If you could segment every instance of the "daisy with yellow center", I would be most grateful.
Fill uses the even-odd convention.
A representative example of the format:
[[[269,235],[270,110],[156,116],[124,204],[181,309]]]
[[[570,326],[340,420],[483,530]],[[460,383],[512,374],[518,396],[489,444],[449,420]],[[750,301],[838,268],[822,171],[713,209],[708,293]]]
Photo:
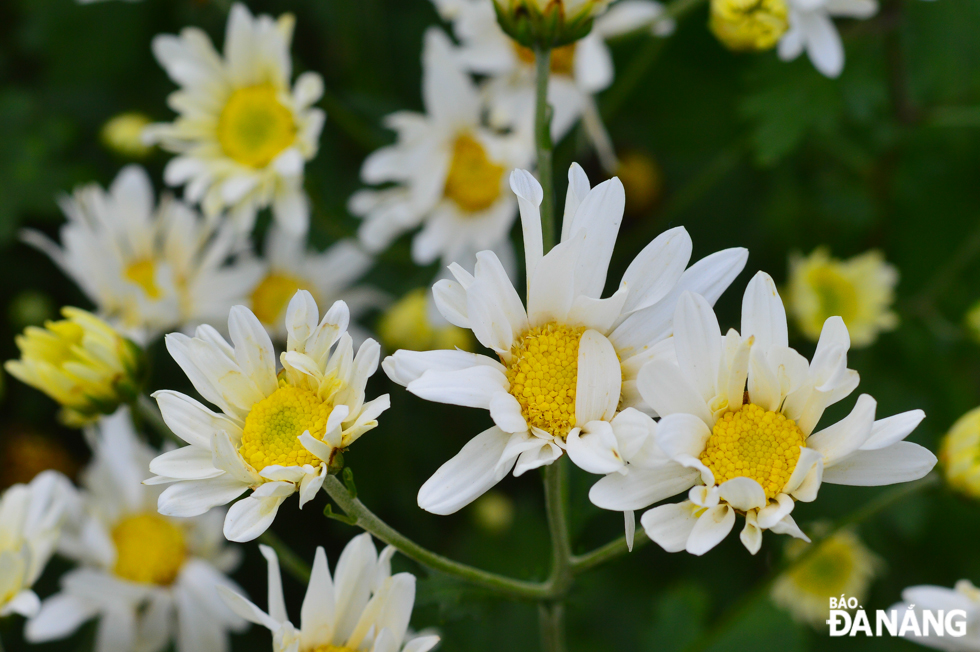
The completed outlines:
[[[351,315],[346,304],[337,300],[320,320],[316,302],[307,291],[298,291],[286,310],[287,349],[279,356],[283,368],[277,372],[273,343],[255,314],[240,305],[231,310],[228,323],[231,345],[210,326],[199,327],[192,338],[175,332],[166,337],[167,349],[204,399],[220,408],[217,414],[185,394],[167,390],[154,393],[168,427],[190,445],[158,456],[148,466],[155,475],[147,484],[170,484],[157,501],[161,515],[195,517],[252,489],[252,493],[229,508],[223,533],[231,541],[250,541],[270,527],[283,500],[299,491],[301,507],[317,494],[336,455],[377,425],[376,418],[389,406],[388,395],[365,401],[366,380],[377,370],[381,347],[373,340],[366,340],[354,356],[354,344],[347,330]]]
[[[61,578],[61,591],[46,599],[35,617],[28,622],[25,633],[28,640],[35,643],[66,639],[87,621],[97,618],[99,631],[113,634],[96,636],[95,652],[114,652],[120,650],[163,650],[173,641],[179,650],[220,649],[228,645],[228,633],[242,631],[245,623],[219,602],[217,587],[236,588],[226,575],[238,566],[240,553],[222,544],[220,513],[183,521],[162,516],[154,509],[160,489],[140,484],[156,451],[143,444],[134,429],[128,411],[122,409],[85,433],[93,447],[93,459],[81,475],[81,490],[68,489],[77,507],[64,529],[59,551],[78,565]]]
[[[830,316],[839,315],[847,326],[854,348],[864,347],[873,343],[881,332],[892,330],[898,326],[898,316],[892,309],[895,288],[899,277],[897,269],[885,261],[880,252],[871,251],[844,261],[831,257],[827,249],[818,247],[807,257],[794,256],[790,257],[787,309],[804,335],[815,342],[819,338],[823,322]]]
[[[420,488],[419,506],[436,514],[450,514],[472,502],[513,470],[515,476],[553,462],[566,452],[575,464],[592,473],[632,473],[626,459],[655,468],[664,464],[648,446],[655,425],[636,389],[636,374],[644,362],[657,355],[671,332],[670,316],[683,288],[694,288],[716,300],[745,265],[746,251],[734,248],[709,256],[685,271],[693,245],[682,227],[666,232],[651,242],[629,266],[615,294],[601,298],[626,199],[621,182],[616,178],[592,188],[580,166],[571,166],[560,245],[544,254],[539,209],[543,190],[527,171],[514,172],[510,183],[520,202],[528,278],[526,309],[495,253],[479,252],[473,274],[454,263],[449,267],[454,279],[436,282],[433,292],[437,308],[451,324],[472,330],[479,343],[495,352],[496,358],[460,351],[398,351],[382,365],[389,377],[423,399],[489,410],[495,426],[475,437]],[[688,470],[679,467],[665,485],[687,482]]]
[[[975,652],[980,649],[980,588],[967,579],[959,580],[952,588],[929,585],[912,586],[902,590],[902,602],[892,605],[889,611],[897,611],[901,617],[908,611],[913,611],[918,623],[928,622],[926,614],[930,612],[933,616],[938,612],[948,614],[957,610],[965,611],[965,617],[961,616],[953,620],[957,627],[963,627],[963,633],[936,628],[926,629],[924,624],[921,630],[909,628],[902,635],[906,639],[930,648],[958,652]]]
[[[168,330],[209,321],[224,315],[258,282],[261,268],[227,223],[215,228],[183,202],[165,196],[156,206],[152,185],[144,168],[135,165],[123,168],[107,191],[94,184],[78,188],[60,204],[69,222],[60,231],[60,247],[38,231],[23,231],[23,240],[47,254],[84,292],[104,318],[138,342],[145,343]]]
[[[144,133],[145,139],[179,155],[164,170],[167,184],[184,187],[184,199],[201,204],[207,217],[213,219],[227,208],[242,232],[251,231],[257,210],[270,206],[277,223],[294,234],[306,233],[309,220],[308,200],[303,190],[303,165],[317,154],[319,137],[326,117],[323,111],[312,107],[323,94],[323,78],[310,71],[299,76],[293,86],[290,48],[295,20],[289,13],[276,20],[267,15],[253,16],[244,5],[235,3],[230,10],[223,56],[219,55],[204,32],[196,28],[186,28],[179,36],[163,35],[154,38],[153,50],[157,59],[181,90],[171,95],[170,104],[180,115],[173,123],[152,125]]]
[[[415,577],[408,573],[391,574],[391,559],[396,549],[387,546],[379,555],[369,534],[365,533],[351,540],[342,553],[332,577],[323,547],[317,549],[306,595],[302,607],[302,620],[298,629],[288,620],[277,554],[274,550],[266,546],[259,547],[269,566],[268,609],[267,613],[236,592],[221,588],[219,592],[224,602],[240,616],[269,630],[273,635],[272,652],[352,652],[372,650],[376,652],[426,652],[438,644],[439,636],[412,636],[408,630],[415,599]]]
[[[916,444],[902,441],[925,416],[920,409],[875,421],[876,401],[862,394],[847,418],[814,433],[825,409],[848,396],[858,386],[858,373],[847,368],[848,332],[841,317],[828,318],[811,362],[789,347],[785,310],[771,278],[760,271],[750,283],[743,298],[741,333],[733,329],[723,337],[710,303],[702,296],[687,291],[677,304],[669,350],[647,363],[638,373],[638,394],[661,416],[654,437],[659,451],[688,473],[689,500],[654,508],[643,515],[642,523],[649,537],[667,550],[704,554],[729,535],[738,514],[746,517],[740,540],[753,555],[761,546],[763,529],[807,539],[791,517],[796,501],[813,502],[822,483],[862,486],[884,485],[920,479],[936,465],[936,455]],[[589,494],[597,506],[617,511],[641,509],[661,499],[662,471],[650,474],[612,474],[599,481]]]
[[[946,480],[951,488],[973,498],[980,499],[980,408],[975,408],[957,420],[942,440],[939,457]]]
[[[423,56],[423,97],[427,114],[400,112],[387,117],[387,125],[398,133],[398,142],[369,155],[360,173],[365,184],[396,184],[387,189],[358,191],[349,201],[350,212],[363,219],[358,238],[369,251],[381,251],[404,232],[422,227],[412,240],[412,258],[418,265],[427,265],[441,258],[446,263],[461,259],[470,259],[475,251],[492,248],[511,249],[507,237],[517,213],[517,202],[507,190],[507,174],[515,168],[529,164],[534,144],[524,135],[501,135],[482,126],[483,105],[477,88],[461,67],[446,34],[434,28],[426,32]]]

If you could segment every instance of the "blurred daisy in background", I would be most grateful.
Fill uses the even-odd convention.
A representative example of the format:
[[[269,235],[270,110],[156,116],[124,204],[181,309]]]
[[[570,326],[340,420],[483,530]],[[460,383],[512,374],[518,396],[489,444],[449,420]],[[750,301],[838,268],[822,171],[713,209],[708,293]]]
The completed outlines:
[[[38,612],[40,601],[31,588],[41,575],[58,544],[62,522],[70,512],[72,506],[67,494],[72,490],[69,481],[56,471],[46,471],[27,484],[15,484],[0,495],[0,618],[16,613],[29,618]]]
[[[23,231],[22,239],[47,254],[81,288],[98,309],[98,313],[130,337],[144,344],[164,332],[223,318],[231,306],[241,303],[260,278],[262,267],[242,245],[232,225],[226,223],[212,229],[197,212],[180,201],[166,196],[155,206],[152,184],[144,168],[128,166],[119,173],[107,192],[95,184],[83,186],[60,202],[68,221],[60,230],[61,247],[36,230]]]
[[[373,260],[354,240],[341,240],[322,252],[317,252],[309,247],[306,236],[292,233],[273,225],[265,236],[264,253],[265,274],[251,292],[250,303],[252,311],[275,339],[284,341],[287,335],[285,326],[286,308],[298,290],[308,290],[319,305],[329,305],[342,298],[347,305],[352,319],[356,319],[369,309],[382,307],[387,298],[381,291],[366,286],[354,287],[356,283],[372,266]],[[353,322],[348,328],[356,345],[364,341],[368,334]]]
[[[378,322],[377,329],[382,345],[389,351],[393,352],[402,349],[417,351],[424,351],[444,349],[459,349],[471,351],[477,347],[471,332],[449,323],[439,312],[427,288],[417,288],[408,292],[384,312]]]
[[[902,441],[926,416],[918,409],[875,421],[876,400],[861,394],[847,418],[814,433],[825,409],[850,395],[859,384],[858,373],[847,368],[848,331],[840,317],[831,317],[825,324],[811,363],[788,346],[786,313],[771,277],[760,271],[750,282],[743,297],[741,334],[732,328],[724,338],[708,299],[689,292],[679,299],[673,321],[672,353],[650,361],[638,374],[638,392],[661,418],[656,427],[656,443],[669,459],[694,472],[687,501],[659,506],[645,513],[641,521],[649,537],[670,553],[684,550],[699,556],[717,546],[735,526],[736,512],[746,517],[740,540],[753,555],[760,549],[764,529],[810,541],[791,517],[796,501],[813,502],[822,483],[875,487],[923,478],[936,464],[936,456],[920,445]],[[655,472],[649,477],[632,474],[608,476],[595,485],[589,495],[598,506],[619,511],[638,508],[632,500],[660,480]]]
[[[771,589],[772,601],[795,619],[819,629],[825,627],[829,614],[829,598],[843,595],[856,598],[860,604],[867,599],[871,584],[877,574],[882,570],[884,563],[866,547],[855,533],[849,530],[843,530],[816,544],[809,544],[801,540],[792,540],[786,545],[784,555],[791,567],[779,576]],[[812,531],[819,536],[828,528],[815,526]],[[806,558],[798,560],[805,552]]]
[[[380,190],[361,190],[350,198],[349,211],[363,219],[358,238],[370,252],[383,250],[402,233],[422,227],[412,240],[412,260],[419,265],[428,265],[440,259],[447,265],[455,260],[470,260],[477,250],[500,249],[507,258],[513,258],[508,236],[517,214],[517,200],[506,190],[509,171],[529,165],[534,151],[531,139],[521,135],[501,135],[483,126],[481,100],[473,82],[461,68],[447,36],[434,27],[426,32],[423,56],[423,97],[426,115],[402,111],[387,117],[386,125],[398,133],[397,143],[372,153],[363,164],[360,177],[367,184],[396,184]]]
[[[973,498],[980,499],[980,406],[965,414],[955,422],[942,441],[939,453],[939,459],[947,482],[951,488]]]
[[[845,57],[843,43],[832,18],[836,17],[860,19],[866,19],[875,15],[878,10],[877,0],[786,0],[789,8],[789,30],[782,36],[777,50],[781,59],[788,61],[796,58],[805,50],[813,66],[822,74],[831,78],[837,78],[843,70]]]
[[[219,589],[225,602],[240,616],[273,632],[273,652],[340,652],[360,650],[378,652],[426,652],[438,645],[439,637],[432,635],[412,637],[408,630],[415,599],[415,577],[408,573],[391,574],[391,558],[396,549],[388,546],[379,556],[369,533],[365,533],[351,540],[342,552],[332,577],[323,547],[318,547],[307,591],[302,605],[300,628],[295,627],[288,619],[277,555],[271,547],[259,546],[269,565],[268,609],[266,613],[239,594],[224,588]]]
[[[158,489],[140,484],[156,451],[139,442],[127,409],[123,409],[85,432],[93,451],[93,460],[81,475],[80,510],[65,527],[59,552],[79,565],[61,578],[61,591],[45,600],[38,614],[26,625],[25,636],[33,643],[64,639],[92,618],[98,619],[94,652],[159,652],[175,641],[178,652],[221,651],[229,650],[228,631],[241,631],[245,624],[218,600],[217,586],[236,587],[225,575],[237,567],[241,551],[227,547],[221,535],[221,517],[218,513],[197,519],[175,520],[156,513]]]
[[[965,612],[965,635],[953,637],[948,629],[944,634],[922,632],[918,637],[912,632],[905,633],[904,638],[931,648],[953,652],[980,652],[980,589],[970,581],[965,579],[957,582],[953,589],[937,586],[923,585],[906,588],[902,593],[902,601],[889,608],[903,614],[910,609],[916,612],[916,620],[920,623],[924,623],[923,612],[929,611],[949,614],[952,610],[961,610]],[[952,622],[962,622],[961,618]]]
[[[143,136],[144,129],[151,124],[151,119],[146,115],[139,112],[131,111],[118,114],[104,124],[100,132],[100,139],[105,147],[112,152],[122,157],[132,159],[141,159],[146,157],[153,151],[153,147],[144,143]]]
[[[323,78],[315,72],[302,73],[291,88],[292,65],[290,51],[295,19],[288,13],[275,20],[266,14],[254,17],[243,4],[235,3],[229,13],[223,57],[216,52],[208,36],[199,28],[185,28],[179,36],[161,34],[153,40],[153,52],[172,80],[182,88],[169,97],[169,106],[180,115],[173,123],[151,125],[145,132],[145,139],[179,155],[166,166],[165,179],[170,186],[184,186],[184,199],[193,203],[200,202],[207,218],[216,219],[226,208],[242,233],[251,231],[257,210],[271,206],[275,220],[284,228],[294,233],[305,233],[309,222],[309,203],[302,186],[305,162],[315,157],[326,113],[311,106],[323,96]]]
[[[840,316],[847,328],[853,347],[858,348],[872,344],[881,332],[897,328],[899,317],[892,309],[894,301],[894,290],[899,278],[897,269],[885,261],[880,251],[870,251],[844,261],[831,257],[827,249],[818,247],[808,256],[790,256],[786,307],[801,331],[811,341],[818,341],[825,321],[832,316]]]
[[[166,336],[167,349],[201,396],[222,411],[217,414],[189,396],[168,389],[154,393],[165,421],[174,433],[190,445],[154,458],[148,467],[155,475],[147,484],[173,484],[160,495],[158,507],[161,514],[184,517],[198,516],[217,506],[229,503],[250,489],[252,493],[229,508],[223,534],[232,541],[249,541],[261,535],[272,523],[284,499],[299,491],[301,507],[316,496],[336,455],[377,425],[377,417],[390,406],[388,394],[366,402],[365,385],[378,366],[381,347],[373,340],[364,341],[355,355],[352,339],[347,330],[351,314],[342,300],[333,304],[320,321],[317,305],[308,291],[298,291],[286,311],[287,349],[279,356],[283,367],[278,373],[272,340],[254,314],[240,305],[231,310],[228,320],[231,345],[209,325],[198,327],[193,338],[177,333]]]
[[[437,307],[449,323],[472,330],[478,341],[497,355],[498,359],[462,351],[398,352],[384,360],[383,368],[390,378],[425,400],[490,410],[495,425],[474,438],[422,486],[417,500],[422,508],[437,514],[452,514],[473,501],[513,470],[515,475],[552,463],[567,451],[573,463],[591,473],[618,473],[647,441],[655,426],[635,388],[637,371],[663,347],[656,345],[670,336],[673,307],[683,289],[696,289],[716,300],[743,268],[748,254],[743,248],[726,250],[707,257],[685,271],[692,252],[692,240],[683,228],[674,228],[655,239],[632,261],[613,297],[601,298],[624,210],[624,186],[615,178],[592,188],[582,168],[572,164],[560,244],[544,254],[539,208],[543,195],[541,187],[526,170],[512,174],[512,186],[520,201],[526,259],[527,309],[493,252],[480,252],[473,274],[454,264],[449,267],[455,279],[437,281],[433,290]],[[684,480],[688,470],[678,469],[675,484]]]

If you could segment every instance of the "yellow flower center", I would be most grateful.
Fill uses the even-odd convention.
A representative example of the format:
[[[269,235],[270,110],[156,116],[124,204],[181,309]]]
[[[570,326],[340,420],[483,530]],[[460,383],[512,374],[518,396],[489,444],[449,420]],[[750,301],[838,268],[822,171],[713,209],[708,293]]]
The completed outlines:
[[[321,461],[303,447],[299,437],[307,431],[316,439],[322,439],[326,430],[326,424],[332,408],[329,404],[322,401],[312,391],[284,384],[268,397],[255,404],[246,418],[241,447],[239,451],[245,461],[258,471],[270,465],[278,465],[287,467],[309,465],[319,467]]]
[[[279,101],[277,89],[270,83],[237,89],[230,97],[221,113],[217,128],[217,138],[225,154],[241,164],[257,168],[265,167],[280,153],[295,142],[297,129],[292,112]]]
[[[266,276],[254,289],[251,296],[252,309],[257,318],[265,325],[277,325],[289,302],[298,290],[303,289],[305,284],[301,279],[287,274],[273,272]]]
[[[776,412],[768,411],[754,404],[746,404],[736,411],[728,412],[717,421],[700,459],[714,474],[716,485],[737,477],[748,477],[758,482],[763,488],[768,499],[772,499],[782,491],[793,472],[800,455],[800,447],[805,445],[805,436],[795,422]]]
[[[555,323],[550,323],[530,330],[516,340],[511,349],[512,358],[506,373],[510,386],[510,392],[520,403],[523,415],[529,426],[538,428],[556,437],[564,438],[575,424],[575,408],[579,343],[586,329],[582,327],[574,328]]]
[[[146,258],[137,261],[129,265],[124,272],[124,277],[140,287],[150,299],[159,299],[162,293],[155,281],[156,266],[155,261],[151,258]]]
[[[830,316],[839,316],[847,323],[851,323],[858,314],[858,299],[855,284],[832,265],[818,266],[809,272],[808,278],[809,282],[819,301],[820,307],[820,315],[819,320],[821,324]]]
[[[484,148],[480,142],[468,134],[459,135],[454,144],[452,158],[444,189],[444,196],[453,201],[464,211],[474,213],[483,211],[491,207],[501,194],[501,181],[506,169],[488,158]]]
[[[553,75],[560,75],[571,76],[574,70],[576,43],[574,42],[568,45],[553,49],[551,55],[550,70]],[[535,61],[535,55],[533,50],[517,43],[513,42],[518,58],[524,63],[533,65]]]
[[[187,546],[183,530],[172,522],[156,513],[144,513],[125,518],[117,524],[112,533],[117,555],[114,574],[129,581],[146,584],[169,585],[175,581],[187,557]]]
[[[773,48],[789,27],[787,6],[784,0],[711,0],[709,27],[718,39],[728,48],[735,51],[761,51]]]

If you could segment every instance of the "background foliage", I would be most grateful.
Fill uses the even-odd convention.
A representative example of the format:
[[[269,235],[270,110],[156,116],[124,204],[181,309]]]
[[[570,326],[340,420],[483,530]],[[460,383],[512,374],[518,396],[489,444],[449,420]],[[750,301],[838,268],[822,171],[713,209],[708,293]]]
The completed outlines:
[[[707,31],[704,6],[685,18],[673,38],[658,43],[640,35],[613,43],[618,82],[599,99],[617,148],[652,154],[663,169],[662,201],[625,222],[610,277],[618,280],[628,261],[654,234],[680,224],[693,234],[696,258],[721,248],[740,245],[752,251],[747,269],[718,305],[723,329],[736,324],[739,297],[752,273],[761,268],[784,281],[788,253],[826,245],[843,258],[876,247],[902,272],[897,301],[903,324],[869,349],[852,352],[850,366],[862,373],[862,390],[878,398],[880,415],[922,407],[929,417],[910,438],[937,451],[939,438],[959,415],[980,403],[980,348],[961,325],[963,315],[980,294],[980,0],[886,0],[877,18],[841,24],[848,53],[841,79],[826,80],[803,58],[787,65],[771,54],[737,56],[723,49]],[[15,358],[13,335],[50,306],[87,303],[45,257],[16,242],[16,230],[26,224],[53,233],[62,220],[54,198],[82,182],[109,183],[124,162],[102,148],[98,135],[105,120],[124,110],[140,110],[159,120],[170,119],[163,99],[173,88],[149,53],[152,35],[199,24],[220,43],[227,7],[204,0],[153,0],[77,5],[70,0],[5,0],[0,8],[0,355]],[[779,561],[786,538],[769,534],[755,558],[732,536],[703,558],[668,554],[652,545],[582,578],[568,604],[571,650],[684,650],[706,632],[719,633],[714,650],[911,650],[917,647],[896,639],[834,639],[794,623],[764,598],[740,603]],[[310,0],[278,2],[254,0],[253,12],[296,13],[295,66],[325,75],[327,121],[320,154],[307,168],[307,186],[316,207],[310,236],[319,247],[353,233],[356,224],[344,209],[365,154],[392,139],[379,125],[381,116],[400,108],[419,109],[421,33],[439,20],[428,0]],[[490,419],[476,411],[425,403],[377,375],[368,393],[391,392],[393,405],[379,427],[347,455],[363,500],[391,524],[431,548],[489,569],[537,579],[548,573],[548,544],[539,479],[532,473],[497,487],[516,505],[513,525],[498,534],[479,528],[473,506],[448,519],[423,513],[414,503],[418,486]],[[937,490],[912,497],[861,526],[862,538],[888,565],[864,607],[888,608],[908,584],[952,585],[960,577],[980,581],[980,505]],[[413,626],[441,628],[444,650],[520,652],[538,647],[536,613],[531,605],[507,604],[416,568],[421,580]],[[0,439],[25,427],[53,434],[81,457],[85,451],[77,433],[58,429],[51,401],[8,378],[4,382]],[[309,560],[316,545],[325,545],[332,560],[356,531],[318,516],[326,497],[321,496],[302,513],[288,500],[273,528]],[[580,553],[621,534],[621,517],[595,509],[585,497],[593,479],[574,468],[571,497],[575,550]],[[405,237],[382,257],[369,280],[396,295],[429,282],[437,270],[413,267]],[[798,522],[839,518],[872,498],[877,490],[823,486],[820,502],[797,506]],[[265,605],[265,569],[254,545],[246,545],[246,562],[234,578]],[[557,171],[576,158],[599,175],[581,135],[573,133],[556,152]],[[185,381],[165,352],[155,350],[154,386],[181,387]],[[93,635],[90,629],[37,650],[87,650]],[[235,650],[269,650],[268,634],[258,629],[235,640]],[[6,623],[2,636],[9,650],[20,651],[19,623]],[[55,562],[38,588],[42,597],[53,592],[59,568]],[[291,610],[297,612],[304,588],[286,579]],[[156,153],[146,163],[159,184],[166,156]],[[837,418],[849,411],[853,398],[827,416]],[[809,357],[813,345],[793,341]]]

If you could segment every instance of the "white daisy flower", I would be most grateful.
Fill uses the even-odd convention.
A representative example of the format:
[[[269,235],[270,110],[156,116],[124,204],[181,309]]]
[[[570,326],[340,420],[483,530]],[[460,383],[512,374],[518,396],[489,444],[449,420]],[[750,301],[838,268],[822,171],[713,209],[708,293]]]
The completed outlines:
[[[819,72],[828,77],[835,78],[841,74],[844,64],[844,48],[839,34],[833,22],[832,17],[840,17],[866,19],[877,13],[878,5],[877,0],[788,0],[790,28],[783,36],[779,43],[778,52],[781,59],[788,61],[797,58],[805,49],[810,60]]]
[[[41,602],[31,588],[40,576],[57,546],[63,520],[70,507],[65,495],[70,491],[70,483],[59,472],[47,471],[38,475],[28,484],[13,485],[0,496],[0,618],[16,613],[28,617],[36,614]]]
[[[400,112],[387,116],[386,125],[398,132],[398,143],[375,152],[364,161],[361,178],[367,184],[396,183],[383,190],[362,190],[350,198],[349,211],[365,220],[359,231],[360,241],[371,251],[381,251],[403,232],[423,226],[412,242],[412,258],[418,265],[427,265],[441,258],[446,263],[471,257],[478,250],[510,247],[507,238],[517,212],[517,202],[507,191],[507,172],[528,165],[534,152],[531,139],[514,135],[503,136],[483,127],[481,120],[483,109],[478,92],[470,77],[461,70],[447,36],[435,27],[426,33],[423,57],[423,98],[427,114]]]
[[[160,652],[175,640],[177,652],[224,651],[229,650],[228,632],[244,630],[245,623],[219,602],[216,587],[236,588],[225,575],[238,566],[241,551],[226,547],[221,536],[221,518],[218,513],[190,520],[176,520],[160,516],[155,509],[158,489],[140,484],[148,464],[156,452],[139,441],[125,408],[85,432],[94,453],[90,466],[83,472],[79,497],[83,507],[74,522],[66,525],[59,552],[79,565],[61,578],[61,591],[44,601],[38,614],[26,624],[25,635],[33,643],[64,639],[90,619],[98,619],[94,652]]]
[[[252,489],[250,496],[232,505],[225,520],[224,533],[232,541],[250,541],[270,527],[283,500],[299,491],[301,508],[320,490],[334,456],[377,425],[376,418],[390,406],[387,394],[365,403],[365,385],[377,369],[381,347],[373,340],[364,341],[355,355],[351,336],[346,332],[350,317],[346,303],[336,301],[318,324],[318,307],[309,292],[298,291],[286,311],[287,350],[279,356],[283,368],[277,373],[272,340],[254,314],[240,305],[231,310],[228,323],[231,345],[209,325],[199,326],[193,338],[175,332],[165,338],[168,350],[198,392],[222,411],[217,414],[189,396],[168,389],[154,394],[168,427],[190,445],[162,455],[150,462],[151,484],[175,483],[160,495],[158,506],[161,515],[195,517]]]
[[[902,593],[903,602],[893,605],[890,609],[898,612],[900,623],[903,615],[910,609],[916,612],[916,622],[921,623],[925,622],[923,612],[927,610],[947,614],[954,610],[963,610],[966,614],[966,631],[964,636],[954,636],[947,630],[945,635],[921,630],[917,637],[913,630],[906,633],[904,637],[919,644],[932,648],[952,652],[980,652],[980,589],[968,580],[963,579],[956,583],[953,589],[937,586],[923,585],[906,588]]]
[[[862,394],[848,417],[814,433],[824,409],[850,395],[859,383],[858,373],[847,368],[848,332],[840,317],[827,319],[811,363],[788,346],[785,310],[771,278],[760,271],[749,284],[742,301],[742,334],[732,329],[724,338],[708,299],[691,292],[680,298],[673,321],[672,354],[650,361],[638,375],[638,392],[661,417],[654,434],[660,449],[679,466],[691,470],[688,501],[655,507],[640,519],[649,537],[670,552],[684,550],[700,556],[722,541],[734,526],[737,512],[746,515],[741,541],[752,554],[759,550],[765,529],[808,540],[791,516],[796,501],[813,502],[822,482],[858,486],[875,486],[911,481],[925,476],[938,461],[930,451],[916,444],[902,441],[925,416],[920,409],[875,421],[876,401]],[[613,510],[640,509],[635,497],[649,492],[658,475],[609,475],[594,486],[589,496],[597,506]]]
[[[621,182],[615,178],[592,189],[580,166],[571,166],[560,245],[544,255],[539,207],[543,196],[541,187],[526,170],[512,174],[512,186],[521,203],[529,297],[526,309],[493,252],[480,252],[473,275],[456,264],[449,266],[456,280],[440,280],[433,288],[437,308],[450,323],[472,330],[480,344],[494,351],[500,360],[463,351],[397,352],[382,364],[389,377],[425,400],[488,409],[496,425],[474,438],[423,485],[417,501],[424,510],[448,515],[469,504],[513,470],[516,475],[553,462],[566,451],[574,463],[593,474],[621,471],[647,440],[655,425],[635,388],[638,369],[663,347],[657,344],[669,337],[674,304],[684,290],[700,291],[715,301],[745,265],[747,251],[735,248],[711,255],[685,271],[693,246],[685,229],[676,228],[656,238],[631,263],[613,297],[601,298],[626,199]]]
[[[339,241],[321,253],[309,249],[305,235],[294,234],[273,225],[266,236],[264,248],[265,275],[252,291],[250,297],[251,309],[274,338],[283,341],[286,337],[285,319],[287,306],[298,290],[308,290],[319,305],[329,305],[342,298],[348,306],[352,319],[356,319],[369,309],[383,306],[386,298],[381,291],[368,287],[352,287],[373,265],[373,258],[367,254],[352,240]],[[367,339],[367,333],[352,324],[348,328],[356,344]]]
[[[166,166],[165,179],[170,186],[184,186],[184,196],[189,202],[201,202],[205,215],[212,219],[227,208],[243,233],[251,230],[257,210],[271,205],[274,217],[283,227],[297,234],[307,231],[309,217],[308,201],[302,187],[304,164],[315,156],[326,113],[311,106],[323,96],[322,76],[307,71],[290,87],[292,72],[290,49],[295,19],[288,13],[275,20],[267,15],[253,16],[244,5],[237,3],[230,10],[223,57],[216,52],[208,36],[198,28],[185,28],[180,35],[158,35],[153,42],[153,52],[172,80],[182,87],[168,98],[170,106],[181,115],[172,123],[153,125],[144,133],[147,140],[179,155]]]
[[[379,556],[369,533],[352,538],[342,553],[332,578],[324,549],[318,546],[310,580],[302,607],[300,625],[298,629],[288,620],[277,555],[274,550],[266,546],[259,546],[269,565],[268,614],[234,591],[219,589],[224,600],[234,611],[251,622],[265,627],[273,633],[273,652],[354,652],[359,650],[377,652],[427,652],[438,644],[439,636],[409,636],[408,627],[415,600],[415,577],[408,573],[391,574],[391,558],[396,550],[388,546]]]
[[[163,332],[220,318],[259,281],[262,266],[242,247],[234,231],[226,224],[213,229],[188,205],[167,196],[155,207],[153,188],[144,168],[130,165],[120,172],[107,192],[95,184],[81,187],[60,202],[69,223],[61,228],[61,247],[33,229],[22,232],[22,239],[47,254],[83,290],[102,316],[132,339],[145,343]]]

